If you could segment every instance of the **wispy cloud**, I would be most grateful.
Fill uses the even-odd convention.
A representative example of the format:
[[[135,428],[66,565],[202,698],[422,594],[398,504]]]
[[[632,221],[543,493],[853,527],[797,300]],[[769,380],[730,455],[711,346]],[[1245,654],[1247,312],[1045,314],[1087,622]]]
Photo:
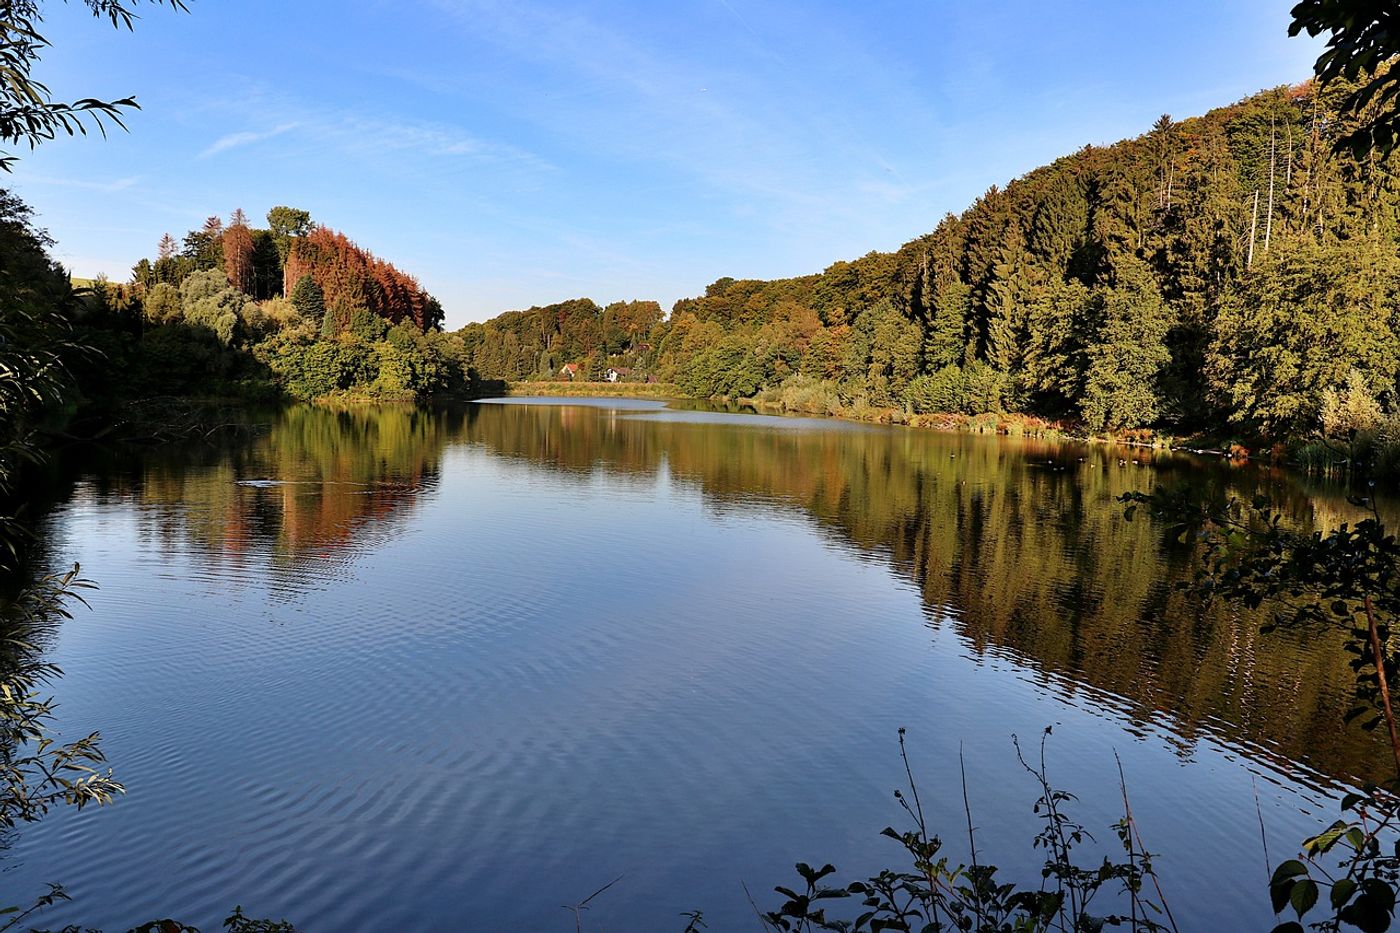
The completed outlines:
[[[928,110],[886,64],[860,50],[859,43],[828,28],[821,30],[823,47],[836,61],[823,63],[815,53],[789,47],[790,28],[759,28],[726,0],[719,0],[713,8],[724,21],[735,23],[723,61],[696,49],[678,53],[644,30],[627,28],[564,6],[541,3],[524,6],[493,0],[424,0],[475,41],[488,41],[544,74],[532,108],[520,114],[552,132],[590,141],[591,155],[603,151],[616,158],[680,170],[735,203],[760,200],[764,225],[808,238],[816,231],[864,230],[871,224],[869,196],[876,193],[883,204],[903,201],[918,189],[907,183],[899,167],[879,151],[866,127],[853,127],[838,103],[813,94],[807,80],[815,68],[831,86],[850,86],[854,80],[875,99],[911,118]],[[586,103],[572,93],[556,93],[561,86],[590,92]]]
[[[323,107],[253,80],[247,80],[239,93],[217,102],[206,102],[200,110],[223,113],[224,119],[276,121],[271,130],[231,132],[215,141],[198,154],[201,160],[240,147],[259,143],[294,130],[297,142],[322,154],[333,151],[346,156],[376,160],[386,156],[406,155],[430,159],[459,159],[537,174],[557,172],[557,167],[541,156],[507,142],[482,137],[452,122],[393,118],[346,107]],[[395,173],[403,173],[407,168],[401,160],[393,165]]]
[[[478,138],[454,126],[422,122],[390,121],[342,112],[306,118],[308,128],[320,141],[336,144],[347,150],[353,149],[382,152],[401,151],[432,157],[465,157],[475,161],[513,166],[546,172],[556,171],[557,167],[535,154],[510,144]]]
[[[249,145],[279,136],[296,128],[300,124],[296,122],[287,122],[265,131],[245,131],[232,133],[221,137],[201,152],[197,158],[208,158],[231,149]]]

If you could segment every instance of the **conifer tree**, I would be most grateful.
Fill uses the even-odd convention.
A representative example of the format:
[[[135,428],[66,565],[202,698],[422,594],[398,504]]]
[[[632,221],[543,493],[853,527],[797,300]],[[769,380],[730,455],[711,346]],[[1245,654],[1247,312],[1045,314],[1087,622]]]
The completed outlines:
[[[308,273],[298,279],[291,295],[291,301],[300,316],[307,321],[319,322],[325,314],[325,306],[324,295],[312,276]]]
[[[1152,425],[1162,412],[1158,378],[1171,359],[1164,340],[1171,325],[1170,312],[1162,299],[1149,269],[1140,261],[1124,259],[1118,263],[1114,284],[1100,288],[1095,296],[1101,321],[1097,341],[1088,349],[1085,382],[1081,410],[1085,421],[1093,430],[1134,428]]]

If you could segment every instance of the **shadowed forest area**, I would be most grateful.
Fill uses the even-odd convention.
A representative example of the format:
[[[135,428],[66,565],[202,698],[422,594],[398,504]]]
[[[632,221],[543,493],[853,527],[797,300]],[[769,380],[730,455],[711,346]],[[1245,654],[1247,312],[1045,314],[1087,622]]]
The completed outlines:
[[[1400,889],[1399,545],[1384,484],[1400,476],[1400,19],[1387,3],[1300,0],[1289,32],[1326,38],[1312,79],[1266,90],[1198,116],[1161,118],[1142,136],[1083,148],[993,188],[913,241],[791,279],[722,279],[678,302],[569,298],[446,330],[447,311],[417,277],[299,207],[209,217],[120,276],[75,280],[31,205],[0,187],[0,846],[25,890],[0,895],[0,932],[76,915],[61,880],[70,874],[107,920],[185,911],[232,933],[290,933],[293,924],[244,916],[235,882],[313,927],[475,920],[538,928],[541,902],[625,857],[686,933],[707,928],[691,893],[713,894],[716,866],[773,869],[772,846],[820,841],[874,866],[848,822],[880,770],[872,732],[898,744],[896,865],[838,883],[833,865],[795,864],[799,881],[746,900],[761,928],[788,931],[1180,929],[1135,815],[1124,761],[1147,780],[1144,806],[1173,847],[1189,925],[1274,915],[1275,933],[1391,927]],[[59,98],[34,74],[50,47],[42,0],[0,1],[0,172],[58,139],[125,129],[137,99]],[[972,776],[1008,874],[981,859],[961,729],[1011,740],[999,766]],[[559,169],[521,150],[422,127],[391,131],[439,154]],[[84,0],[77,12],[126,33],[148,12],[192,13],[184,0]],[[112,584],[105,629],[62,629],[97,587],[68,553],[93,555]],[[929,736],[939,795],[924,797],[900,715],[951,728]],[[1082,801],[1051,780],[1051,715],[1070,720],[1071,773],[1095,789]],[[127,793],[92,719],[102,717],[139,783],[104,828],[78,812],[118,803]],[[1033,836],[1007,852],[1021,804],[1003,793],[1007,771],[1029,780]],[[220,136],[194,162],[293,132],[294,122]],[[1268,888],[1234,871],[1256,816]],[[605,381],[614,400],[479,401],[513,393],[592,394]],[[1275,859],[1256,776],[1288,838]],[[114,193],[136,181],[51,180],[56,186]],[[622,876],[569,906],[574,928]],[[881,423],[875,426],[750,415],[751,410]],[[1118,765],[1108,786],[1085,768],[1097,755]],[[198,933],[166,918],[131,933]],[[307,134],[322,142],[354,121],[346,116]]]

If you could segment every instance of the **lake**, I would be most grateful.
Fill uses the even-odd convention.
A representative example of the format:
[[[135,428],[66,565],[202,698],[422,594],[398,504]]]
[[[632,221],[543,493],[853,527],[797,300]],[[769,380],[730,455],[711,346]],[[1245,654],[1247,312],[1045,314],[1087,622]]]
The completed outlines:
[[[1384,773],[1389,750],[1343,723],[1353,678],[1333,633],[1259,633],[1259,619],[1223,607],[1204,611],[1172,586],[1192,571],[1194,552],[1144,516],[1126,522],[1116,495],[1180,480],[1224,494],[1270,493],[1299,522],[1328,526],[1356,515],[1340,491],[1274,470],[1170,453],[723,412],[644,401],[515,399],[445,410],[292,407],[229,439],[120,455],[77,450],[58,468],[42,544],[54,566],[77,560],[100,588],[48,648],[66,675],[53,686],[66,738],[97,730],[127,795],[110,808],[55,813],[16,834],[0,865],[14,903],[60,880],[74,898],[40,920],[117,928],[168,915],[213,930],[236,903],[255,916],[287,917],[306,930],[574,930],[571,905],[619,877],[583,914],[585,930],[680,931],[683,911],[701,909],[712,931],[758,928],[742,884],[770,909],[796,861],[835,862],[843,880],[903,861],[881,828],[906,825],[891,792],[905,781],[896,732],[903,725],[925,807],[956,857],[966,855],[960,755],[983,860],[1024,881],[1036,877],[1034,782],[1017,763],[1013,735],[1034,754],[1045,728],[1051,780],[1080,796],[1072,812],[1106,844],[1122,808],[1115,753],[1121,760],[1135,815],[1182,929],[1270,927],[1260,812],[1275,862],[1335,816],[1339,788]]]

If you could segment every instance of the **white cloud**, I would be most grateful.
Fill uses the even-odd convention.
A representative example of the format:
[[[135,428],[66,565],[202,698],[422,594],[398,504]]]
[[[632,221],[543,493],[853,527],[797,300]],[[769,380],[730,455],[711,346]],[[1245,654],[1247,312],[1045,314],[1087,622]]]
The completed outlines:
[[[286,133],[298,126],[297,122],[285,123],[266,131],[245,131],[228,134],[218,139],[199,154],[198,158],[208,158],[231,149],[240,147],[263,141]]]

